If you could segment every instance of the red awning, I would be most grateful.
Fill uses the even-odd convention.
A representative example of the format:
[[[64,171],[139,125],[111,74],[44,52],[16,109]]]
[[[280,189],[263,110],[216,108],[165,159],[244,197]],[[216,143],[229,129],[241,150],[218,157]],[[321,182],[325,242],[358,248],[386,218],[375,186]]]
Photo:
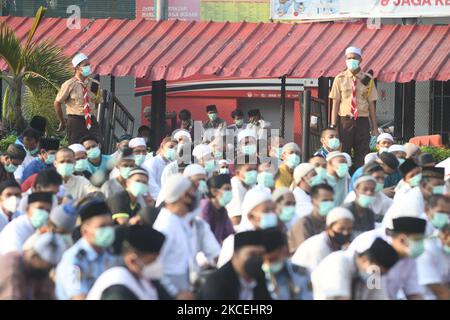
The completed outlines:
[[[450,26],[426,25],[403,26],[399,25],[386,25],[379,29],[368,29],[365,23],[325,23],[303,24],[269,23],[235,23],[167,21],[100,19],[91,22],[87,19],[81,20],[81,29],[69,29],[65,18],[45,18],[37,30],[36,39],[50,38],[63,47],[69,56],[81,51],[89,56],[95,72],[101,75],[128,76],[139,78],[175,80],[197,75],[213,75],[223,77],[238,77],[251,78],[276,77],[286,74],[290,77],[313,78],[324,76],[334,76],[345,68],[343,55],[345,48],[351,45],[363,47],[363,69],[374,69],[378,80],[386,82],[399,82],[437,80],[445,81],[450,79]],[[15,17],[0,17],[0,21],[4,21],[14,29],[23,41],[32,24],[33,18]],[[4,69],[6,65],[0,62],[0,68]]]

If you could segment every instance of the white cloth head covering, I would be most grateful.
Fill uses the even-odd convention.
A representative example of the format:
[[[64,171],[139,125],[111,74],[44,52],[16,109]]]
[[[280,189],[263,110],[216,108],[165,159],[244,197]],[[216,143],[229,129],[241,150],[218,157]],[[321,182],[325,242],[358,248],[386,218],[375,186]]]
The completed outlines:
[[[187,178],[197,175],[202,174],[206,175],[206,172],[204,168],[198,164],[191,164],[187,166],[186,166],[183,172],[183,176]]]
[[[243,129],[245,130],[241,130],[238,134],[238,142],[239,142],[245,138],[247,137],[251,137],[255,139],[256,141],[257,137],[254,131],[255,130],[247,129]]]
[[[370,153],[365,156],[364,160],[364,164],[367,164],[375,161],[379,158],[378,157],[377,153],[373,152],[375,153]]]
[[[61,259],[63,254],[68,247],[66,243],[60,235],[52,233],[45,233],[36,237],[36,239],[31,248],[44,260],[49,263],[53,265],[57,265]]]
[[[86,152],[86,151],[85,147],[81,144],[73,144],[68,147],[70,149],[75,153],[78,152]]]
[[[192,152],[193,156],[199,159],[207,155],[208,155],[212,154],[213,150],[212,149],[209,145],[203,144],[199,144],[194,148]]]
[[[225,164],[229,165],[230,163],[230,161],[225,159],[220,159],[222,160],[219,160],[218,164],[220,165]]]
[[[173,203],[179,200],[184,194],[191,186],[191,181],[187,178],[178,173],[174,175],[170,176],[162,186],[160,193],[161,193],[161,200],[167,203]]]
[[[357,55],[362,56],[362,50],[360,48],[354,47],[348,47],[345,52],[345,56],[346,55],[350,53],[359,54]]]
[[[364,182],[369,181],[373,182],[375,184],[377,183],[375,179],[370,175],[362,175],[364,176],[360,176],[354,183],[354,188],[356,188],[359,184]]]
[[[382,222],[382,225],[386,228],[393,229],[393,219],[400,217],[410,217],[421,218],[423,214],[423,208],[420,208],[419,201],[418,197],[411,197],[404,195],[400,198],[405,201],[394,201],[392,206],[387,210]]]
[[[295,184],[296,184],[300,183],[301,179],[305,176],[310,172],[315,169],[314,165],[313,165],[309,163],[302,163],[299,165],[294,169],[293,176]]]
[[[292,142],[285,144],[282,149],[282,153],[284,153],[288,151],[292,151],[292,150],[300,152],[301,151],[299,147],[296,143]]]
[[[406,154],[406,150],[404,146],[402,145],[397,144],[393,144],[390,148],[389,146],[388,152],[405,152]]]
[[[270,193],[260,188],[256,188],[250,190],[246,193],[241,207],[242,209],[242,215],[243,217],[247,217],[248,213],[257,206],[267,201],[272,201],[272,197]]]
[[[342,219],[347,219],[353,221],[355,220],[351,211],[345,208],[341,207],[337,207],[335,208],[334,208],[327,214],[326,219],[326,226],[329,226],[335,222]]]
[[[185,130],[179,130],[174,134],[173,138],[176,140],[177,140],[181,137],[183,136],[187,138],[188,138],[189,141],[192,141],[191,136],[189,132]]]
[[[136,138],[131,139],[128,146],[131,148],[141,147],[142,146],[146,147],[146,142],[144,138],[140,137],[136,137]]]
[[[88,58],[85,54],[81,53],[76,54],[72,60],[73,67],[77,67],[82,61],[87,60],[88,60]]]
[[[383,140],[388,140],[392,142],[394,142],[394,140],[391,134],[387,133],[384,133],[380,134],[377,138],[377,143],[378,143]]]
[[[338,151],[331,151],[333,152],[329,152],[326,158],[327,163],[328,162],[332,160],[333,158],[340,157],[344,157],[349,165],[350,167],[351,163],[351,157],[349,163],[349,155],[346,153]]]
[[[415,154],[418,150],[419,152],[419,146],[415,145],[416,144],[410,143],[409,142],[404,144],[406,155],[408,158]]]
[[[275,202],[285,195],[289,193],[293,194],[292,193],[292,192],[289,188],[285,187],[280,187],[275,189],[272,194],[272,200]]]

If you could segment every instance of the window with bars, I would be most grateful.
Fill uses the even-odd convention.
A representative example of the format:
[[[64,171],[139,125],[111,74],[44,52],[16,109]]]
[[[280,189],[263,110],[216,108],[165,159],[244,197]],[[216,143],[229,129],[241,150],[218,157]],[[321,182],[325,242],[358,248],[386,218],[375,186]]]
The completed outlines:
[[[450,127],[450,81],[442,82],[444,81],[431,81],[430,100],[430,134],[440,134],[445,144],[449,143]]]

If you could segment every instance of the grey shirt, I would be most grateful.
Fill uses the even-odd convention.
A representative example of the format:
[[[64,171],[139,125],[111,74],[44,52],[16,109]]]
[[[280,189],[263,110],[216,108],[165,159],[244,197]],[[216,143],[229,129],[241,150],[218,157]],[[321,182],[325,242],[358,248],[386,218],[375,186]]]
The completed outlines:
[[[111,179],[107,181],[102,185],[101,190],[105,196],[107,198],[108,198],[119,192],[124,191],[126,190],[123,187],[117,179]]]

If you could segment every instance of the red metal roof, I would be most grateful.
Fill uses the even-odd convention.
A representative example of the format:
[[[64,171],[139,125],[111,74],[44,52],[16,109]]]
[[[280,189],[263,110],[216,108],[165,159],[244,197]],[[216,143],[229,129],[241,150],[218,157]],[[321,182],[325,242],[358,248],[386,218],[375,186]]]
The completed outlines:
[[[67,29],[67,19],[57,18],[45,18],[39,27],[35,39],[52,38],[70,56],[81,50],[89,56],[95,72],[102,75],[129,76],[140,78],[175,80],[196,75],[214,75],[222,77],[243,77],[247,78],[276,77],[287,74],[291,77],[316,78],[323,76],[334,76],[345,68],[343,53],[346,47],[352,45],[363,47],[363,69],[373,69],[378,79],[385,82],[400,82],[450,79],[450,26],[415,25],[411,26],[385,25],[380,29],[368,29],[364,23],[326,23],[304,24],[266,23],[233,23],[166,21],[99,19],[91,22],[87,19],[81,19],[81,29]],[[14,29],[23,41],[32,24],[33,18],[15,17],[0,17],[0,21],[4,21]],[[1,61],[0,68],[4,69],[6,65]]]

